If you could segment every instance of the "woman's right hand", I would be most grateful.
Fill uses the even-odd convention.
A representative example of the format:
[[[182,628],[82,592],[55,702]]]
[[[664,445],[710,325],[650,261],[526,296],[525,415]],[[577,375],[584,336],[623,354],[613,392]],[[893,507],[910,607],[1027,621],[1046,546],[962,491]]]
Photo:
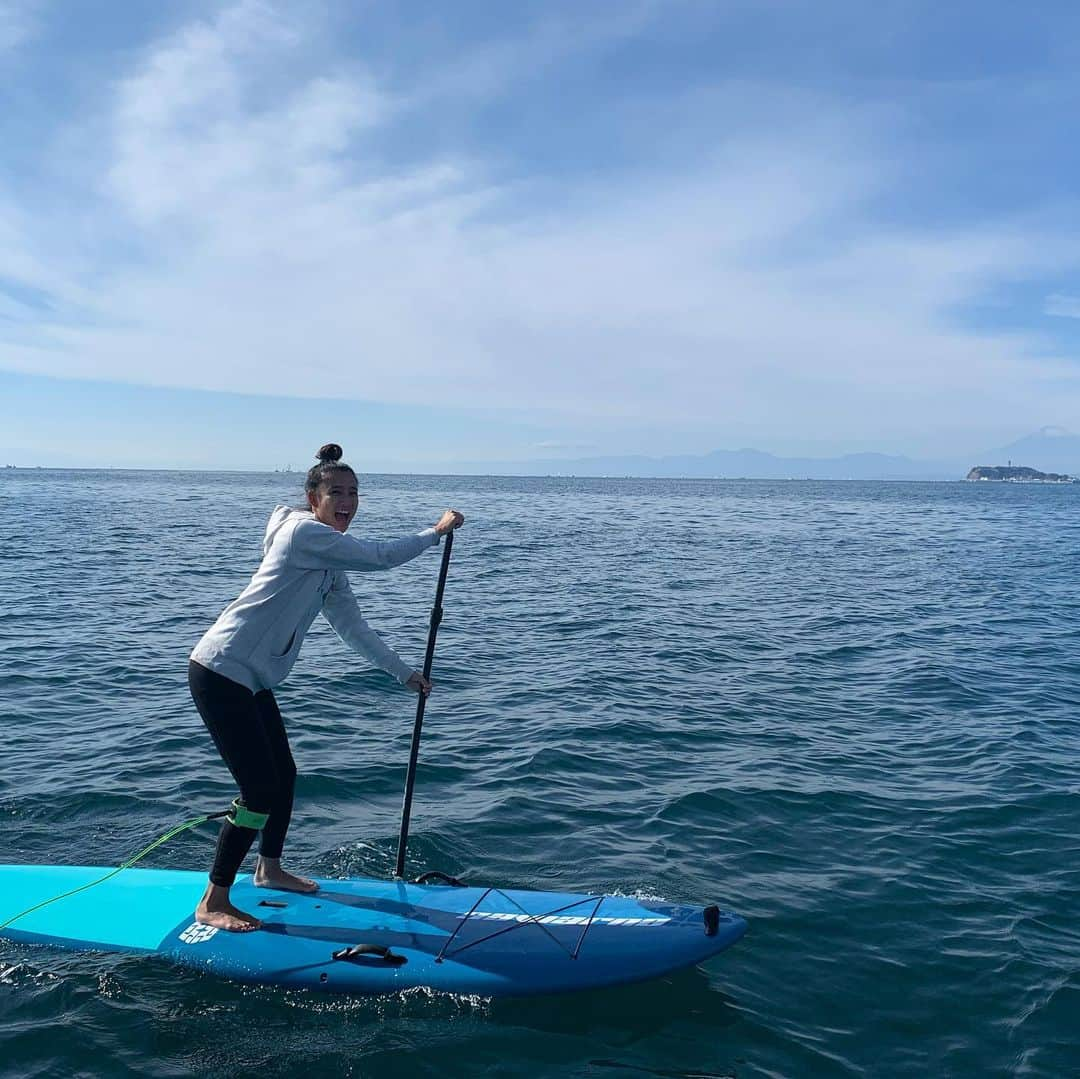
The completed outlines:
[[[414,671],[405,684],[406,687],[426,697],[430,694],[432,686],[430,681],[425,678],[420,672]]]
[[[444,535],[453,530],[462,526],[464,522],[464,516],[459,512],[448,508],[444,513],[435,527],[436,532],[440,535]]]

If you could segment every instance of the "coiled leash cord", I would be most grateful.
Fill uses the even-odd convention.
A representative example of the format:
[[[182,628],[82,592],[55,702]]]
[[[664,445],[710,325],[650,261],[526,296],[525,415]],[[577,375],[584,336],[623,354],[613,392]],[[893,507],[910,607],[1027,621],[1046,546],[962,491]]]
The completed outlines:
[[[236,799],[230,809],[203,815],[175,826],[116,868],[95,880],[35,904],[1,923],[0,931],[22,918],[55,902],[72,896],[101,884],[134,865],[158,847],[180,834],[209,821],[226,817],[233,823],[242,827],[261,828],[266,821],[268,815],[255,813],[244,806]]]

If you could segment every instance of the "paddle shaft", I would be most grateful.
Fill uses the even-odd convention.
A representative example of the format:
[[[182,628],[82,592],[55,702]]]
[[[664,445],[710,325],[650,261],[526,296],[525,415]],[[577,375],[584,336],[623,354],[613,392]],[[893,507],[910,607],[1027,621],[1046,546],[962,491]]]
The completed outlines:
[[[425,694],[420,692],[418,698],[403,800],[395,877],[403,877],[412,801],[426,700]],[[451,554],[454,534],[452,530],[445,534],[443,554],[434,604],[431,613],[430,624],[423,669],[423,675],[426,680],[430,679],[437,633],[443,615],[442,602]]]

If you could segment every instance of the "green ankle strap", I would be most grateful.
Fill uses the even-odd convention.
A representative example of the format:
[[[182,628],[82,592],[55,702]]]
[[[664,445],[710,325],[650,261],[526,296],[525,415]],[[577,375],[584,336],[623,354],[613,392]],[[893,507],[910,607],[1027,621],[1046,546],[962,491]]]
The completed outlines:
[[[225,818],[235,826],[259,831],[264,827],[269,817],[269,813],[260,813],[250,810],[238,799],[234,799],[232,803],[232,812]]]

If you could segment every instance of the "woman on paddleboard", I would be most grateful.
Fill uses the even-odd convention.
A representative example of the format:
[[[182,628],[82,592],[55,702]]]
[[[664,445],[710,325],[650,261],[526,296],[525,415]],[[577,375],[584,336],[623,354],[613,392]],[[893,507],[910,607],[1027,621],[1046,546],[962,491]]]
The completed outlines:
[[[393,541],[362,540],[345,535],[358,506],[358,481],[352,468],[341,461],[342,447],[330,443],[320,449],[305,484],[308,509],[279,506],[271,513],[263,543],[263,559],[250,583],[200,640],[190,656],[189,681],[192,697],[222,757],[240,787],[240,796],[221,829],[208,887],[194,914],[198,922],[234,932],[259,928],[259,920],[231,905],[230,888],[258,830],[261,836],[254,883],[258,886],[302,892],[317,891],[316,883],[283,870],[280,861],[292,809],[296,771],[284,725],[272,691],[292,668],[308,629],[320,609],[342,640],[411,690],[427,695],[431,685],[379,638],[362,617],[345,572],[385,570],[411,560],[464,522],[461,513],[447,509],[435,526]]]

